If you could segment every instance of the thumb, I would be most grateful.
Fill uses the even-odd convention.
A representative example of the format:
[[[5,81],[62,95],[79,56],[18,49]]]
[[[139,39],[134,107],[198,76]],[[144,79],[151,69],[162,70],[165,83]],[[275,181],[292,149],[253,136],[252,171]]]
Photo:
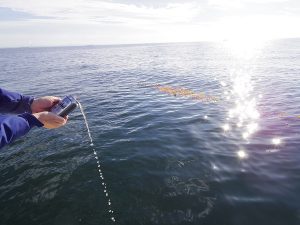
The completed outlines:
[[[61,101],[61,98],[54,96],[53,96],[51,100],[52,100],[53,105],[59,103],[57,102]]]

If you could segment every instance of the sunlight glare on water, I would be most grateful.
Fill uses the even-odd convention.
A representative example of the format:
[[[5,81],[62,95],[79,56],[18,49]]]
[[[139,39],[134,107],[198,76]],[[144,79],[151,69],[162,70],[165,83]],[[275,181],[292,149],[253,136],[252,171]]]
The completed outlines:
[[[251,76],[248,72],[244,71],[234,71],[231,75],[231,84],[232,82],[230,93],[230,97],[234,100],[232,108],[228,109],[228,117],[231,123],[235,124],[235,126],[239,128],[242,137],[246,139],[257,131],[259,127],[258,121],[260,117],[260,113],[258,112],[257,105],[257,100],[255,96],[253,81],[251,80]],[[223,130],[229,130],[230,126],[227,124],[223,126]]]
[[[247,158],[248,155],[247,154],[244,150],[239,150],[237,153],[238,157],[241,159]]]
[[[278,145],[281,144],[281,139],[279,138],[274,138],[273,137],[272,142],[274,145]]]
[[[224,42],[224,47],[233,61],[230,65],[228,81],[221,80],[220,83],[224,90],[224,99],[226,99],[228,103],[227,116],[227,123],[223,126],[223,130],[226,131],[238,132],[241,139],[243,139],[249,143],[249,139],[260,129],[259,124],[260,114],[257,107],[258,101],[262,98],[262,94],[256,92],[255,87],[257,80],[254,73],[253,74],[252,62],[259,54],[264,45],[264,41],[255,40],[251,41],[246,39],[240,39],[236,40],[235,39]],[[247,154],[242,149],[237,152],[238,158],[247,158]],[[228,83],[228,86],[223,84]]]

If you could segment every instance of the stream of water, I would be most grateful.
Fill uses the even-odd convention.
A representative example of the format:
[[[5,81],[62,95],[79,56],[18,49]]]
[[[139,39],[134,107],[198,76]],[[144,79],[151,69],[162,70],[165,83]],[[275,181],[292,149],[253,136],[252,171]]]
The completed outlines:
[[[87,118],[81,103],[78,100],[77,102],[78,104],[82,114],[87,130],[90,141],[90,146],[92,147],[93,153],[95,157],[97,163],[98,173],[99,171],[99,176],[101,180],[101,184],[103,188],[103,193],[104,191],[107,200],[108,212],[111,216],[110,219],[114,222],[116,221],[114,216],[114,212],[112,208],[111,200],[109,196],[109,191],[108,193],[107,187],[103,174],[101,167],[100,160],[94,146],[94,144],[90,129],[88,123]]]

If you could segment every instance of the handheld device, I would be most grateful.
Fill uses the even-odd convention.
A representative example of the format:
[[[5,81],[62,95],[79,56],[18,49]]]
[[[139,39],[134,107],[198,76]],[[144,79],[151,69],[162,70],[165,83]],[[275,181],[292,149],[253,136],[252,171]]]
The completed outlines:
[[[74,97],[69,95],[70,96],[67,96],[60,101],[50,109],[50,113],[51,112],[62,117],[66,116],[75,109],[78,105],[77,101]]]

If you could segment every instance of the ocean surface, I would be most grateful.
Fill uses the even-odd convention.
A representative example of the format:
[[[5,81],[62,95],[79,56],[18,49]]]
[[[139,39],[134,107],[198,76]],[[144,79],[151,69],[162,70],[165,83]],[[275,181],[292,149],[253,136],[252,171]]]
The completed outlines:
[[[67,125],[61,129],[49,130],[36,127],[26,136],[0,150],[0,225],[104,225],[108,224],[133,225],[292,225],[300,225],[300,38],[260,43],[244,43],[224,41],[220,43],[188,43],[69,47],[0,49],[0,87],[34,96],[54,95],[58,96],[75,95],[84,107],[95,145],[91,146],[82,115],[78,109],[71,114]],[[112,222],[107,200],[99,175],[93,148],[97,151],[116,223]]]

